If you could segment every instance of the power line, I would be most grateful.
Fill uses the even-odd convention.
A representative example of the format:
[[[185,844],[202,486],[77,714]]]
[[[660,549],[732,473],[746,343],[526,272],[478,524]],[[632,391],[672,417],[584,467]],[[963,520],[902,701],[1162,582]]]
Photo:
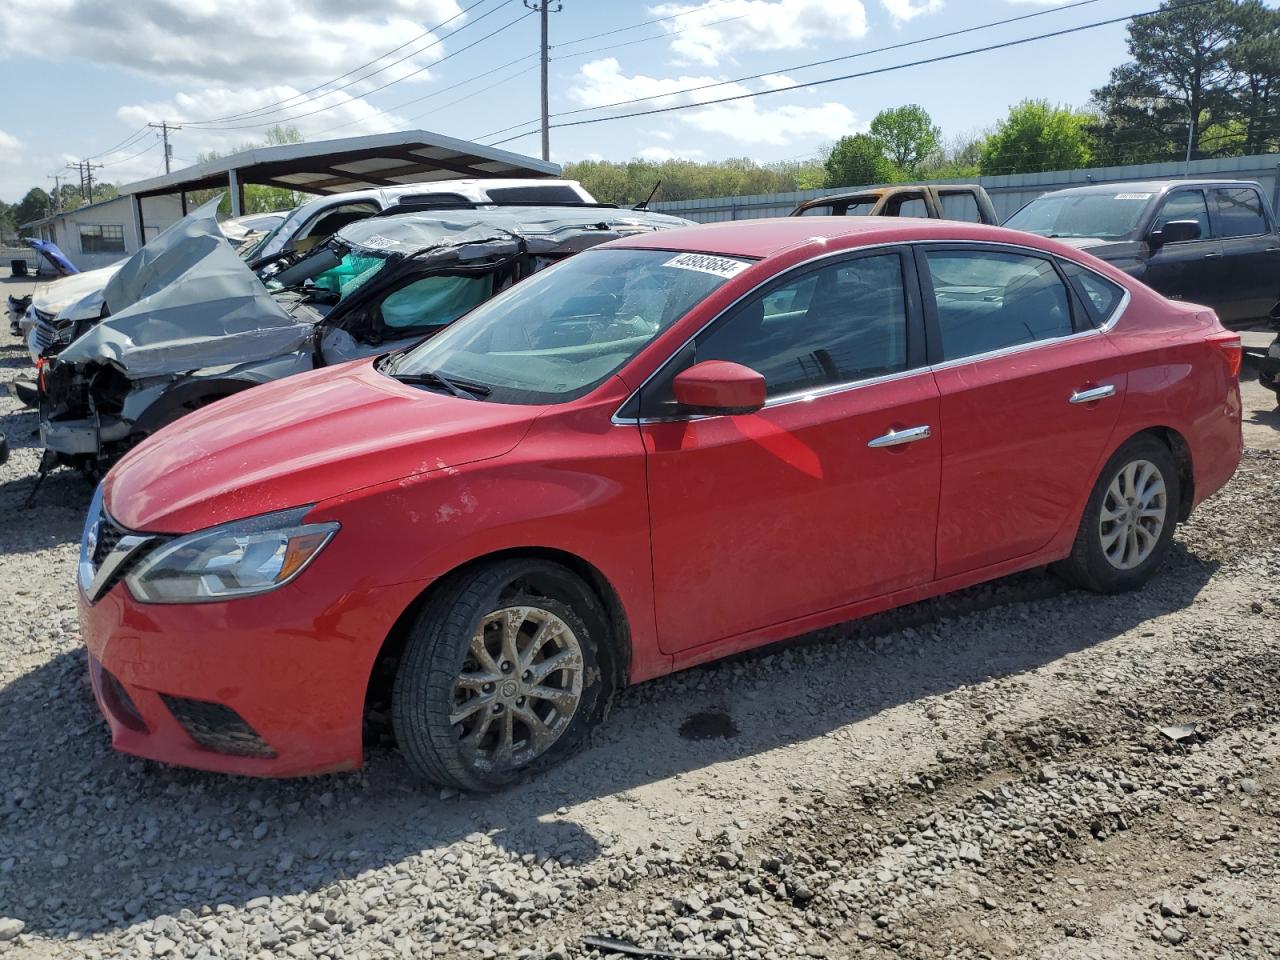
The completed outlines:
[[[555,47],[564,46],[612,35],[641,27],[677,19],[704,11],[733,1],[731,0],[714,0],[714,2],[706,3],[696,8],[672,15],[656,18],[614,29],[565,41]],[[692,28],[707,27],[715,24],[699,24]],[[674,34],[669,33],[661,36],[670,36]],[[740,19],[738,16],[730,19]]]
[[[188,122],[193,124],[200,123],[216,123],[245,118],[266,112],[280,112],[269,108],[280,106],[304,97],[347,77],[376,63],[436,32],[489,0],[476,0],[476,2],[462,9],[458,13],[387,52],[340,75],[298,93],[251,110],[215,118]],[[514,0],[505,0],[501,4],[475,20],[452,32],[447,36],[453,36],[466,26],[470,26]],[[358,82],[401,62],[408,57],[396,61],[352,82]],[[443,41],[446,36],[409,55],[415,56]],[[318,98],[307,98],[313,100]]]
[[[556,113],[554,117],[563,117],[695,92],[757,79],[776,74],[793,72],[883,53],[1016,23],[1101,2],[1101,0],[1078,0],[1076,2],[1053,8],[976,25],[927,37],[793,66],[778,68],[746,76],[703,84],[675,91],[613,102]],[[481,139],[518,129],[537,121],[525,121],[482,136]],[[645,39],[663,39],[676,34],[666,33]],[[616,46],[627,45],[643,41],[634,40]],[[600,52],[612,47],[603,47],[591,52]]]
[[[511,66],[536,58],[540,55],[535,52],[516,58],[498,66],[471,76],[466,79],[424,95],[364,117],[360,117],[325,129],[318,133],[322,134],[366,122],[378,116],[386,115],[416,104],[450,93],[475,81],[499,72]],[[487,90],[501,84],[504,80],[483,89]],[[525,70],[506,79],[521,75],[529,71]]]
[[[826,78],[798,83],[790,86],[750,92],[695,103],[666,106],[602,117],[551,124],[551,129],[578,126],[706,107],[722,103],[739,101],[801,89],[810,88],[848,80],[883,74],[1023,45],[1041,40],[1055,38],[1158,14],[1164,11],[1157,9],[1076,26],[1033,36],[884,67]],[[1202,6],[1215,0],[1189,0],[1183,7]],[[524,133],[488,144],[493,147],[528,135]]]
[[[141,137],[147,135],[148,128],[146,124],[115,145],[91,156],[87,159],[95,159],[120,150],[125,149],[138,141]]]
[[[417,69],[401,77],[349,98],[346,103],[365,99],[373,94],[405,81],[492,38],[512,27],[531,15],[535,11],[529,11],[477,40],[432,63]],[[226,125],[208,126],[205,128],[220,130],[253,129],[264,126],[290,122],[324,112],[333,107],[328,106],[302,113],[257,123],[238,125]]]
[[[119,165],[127,162],[145,154],[155,149],[161,144],[161,140],[157,139],[147,147],[131,155],[113,160],[107,161],[99,165],[101,167],[110,167]]]

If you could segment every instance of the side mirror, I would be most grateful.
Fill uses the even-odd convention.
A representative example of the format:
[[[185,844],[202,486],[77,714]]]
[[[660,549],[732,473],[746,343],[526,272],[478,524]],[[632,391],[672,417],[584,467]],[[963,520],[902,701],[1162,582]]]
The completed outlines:
[[[711,360],[698,363],[678,374],[672,383],[676,401],[683,406],[708,414],[737,414],[755,412],[763,407],[766,399],[766,382],[763,375],[743,365],[727,361]]]
[[[1181,220],[1168,222],[1161,231],[1153,232],[1150,237],[1151,242],[1157,246],[1167,244],[1197,240],[1201,238],[1201,229],[1199,223],[1193,220]]]

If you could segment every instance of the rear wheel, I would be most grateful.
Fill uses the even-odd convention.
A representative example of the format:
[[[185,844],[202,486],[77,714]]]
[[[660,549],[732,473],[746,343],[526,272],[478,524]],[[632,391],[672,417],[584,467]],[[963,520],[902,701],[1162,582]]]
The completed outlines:
[[[591,593],[579,579],[559,565],[535,560],[500,561],[467,571],[442,583],[415,622],[393,685],[392,716],[397,740],[412,770],[433,783],[476,792],[498,790],[522,774],[542,770],[572,753],[602,716],[612,693],[611,671],[601,668],[601,645],[609,641],[588,625],[589,611],[577,609]]]
[[[1055,566],[1055,571],[1074,585],[1097,592],[1112,593],[1135,589],[1143,585],[1159,567],[1169,549],[1181,500],[1178,467],[1168,447],[1154,436],[1144,435],[1131,439],[1116,452],[1103,469],[1089,498],[1070,557]]]

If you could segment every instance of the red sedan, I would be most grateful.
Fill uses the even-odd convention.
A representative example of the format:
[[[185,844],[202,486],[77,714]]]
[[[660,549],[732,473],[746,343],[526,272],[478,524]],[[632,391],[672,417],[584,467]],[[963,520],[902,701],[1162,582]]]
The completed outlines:
[[[1074,584],[1104,593],[1140,587],[1161,565],[1176,524],[1231,477],[1241,456],[1238,340],[1204,307],[1170,302],[1105,263],[1055,241],[995,228],[934,221],[863,218],[792,218],[702,226],[620,241],[583,253],[512,288],[414,349],[293,377],[222,401],[161,432],[123,459],[101,485],[88,518],[80,568],[81,616],[95,690],[118,750],[163,761],[234,773],[283,776],[356,768],[362,762],[361,715],[378,677],[391,675],[394,731],[412,769],[434,782],[482,792],[552,763],[577,748],[617,688],[827,625],[1048,563]]]

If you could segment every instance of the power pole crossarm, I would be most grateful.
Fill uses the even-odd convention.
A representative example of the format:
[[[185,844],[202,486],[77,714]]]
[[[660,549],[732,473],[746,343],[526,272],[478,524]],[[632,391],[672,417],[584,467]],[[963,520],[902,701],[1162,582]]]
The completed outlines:
[[[162,121],[158,123],[150,122],[146,125],[150,127],[160,129],[163,142],[165,173],[170,173],[171,169],[172,150],[169,141],[169,132],[182,129],[181,125],[168,123],[167,121]]]

